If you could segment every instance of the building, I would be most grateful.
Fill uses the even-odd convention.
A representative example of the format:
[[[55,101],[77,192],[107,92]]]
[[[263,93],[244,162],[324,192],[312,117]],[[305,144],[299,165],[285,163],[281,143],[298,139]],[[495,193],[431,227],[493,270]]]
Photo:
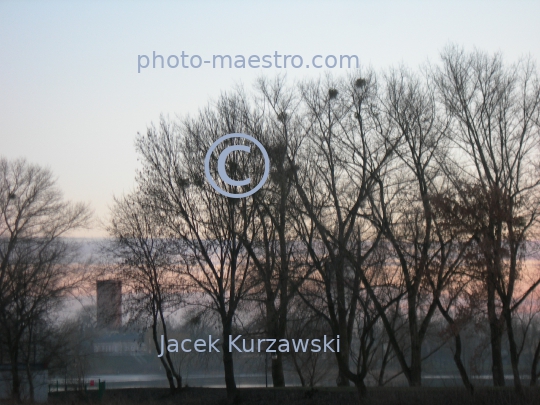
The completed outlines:
[[[122,323],[122,282],[119,280],[98,280],[96,284],[97,296],[97,327],[100,329],[105,329],[113,331],[121,329]]]

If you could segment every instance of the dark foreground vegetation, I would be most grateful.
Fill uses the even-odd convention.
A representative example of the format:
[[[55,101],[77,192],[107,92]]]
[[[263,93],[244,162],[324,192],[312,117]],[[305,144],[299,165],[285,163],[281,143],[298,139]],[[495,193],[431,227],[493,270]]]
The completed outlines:
[[[439,405],[486,404],[494,405],[513,404],[540,404],[540,390],[536,388],[525,389],[525,398],[523,402],[519,402],[516,392],[511,387],[501,388],[494,388],[490,387],[478,388],[474,396],[470,396],[464,388],[453,387],[445,388],[377,388],[369,389],[363,403],[382,405],[406,404],[422,405],[435,404]],[[107,391],[101,402],[97,396],[97,392],[91,392],[82,397],[77,393],[54,393],[50,395],[49,403],[62,405],[89,404],[99,403],[105,405],[158,404],[162,405],[175,404],[192,404],[203,405],[226,404],[226,390],[221,388],[193,388],[189,387],[173,396],[166,389],[126,389]],[[295,387],[293,388],[260,388],[238,389],[237,398],[230,403],[247,404],[296,404],[317,405],[336,404],[345,405],[358,403],[358,396],[355,388],[319,388],[314,390]]]

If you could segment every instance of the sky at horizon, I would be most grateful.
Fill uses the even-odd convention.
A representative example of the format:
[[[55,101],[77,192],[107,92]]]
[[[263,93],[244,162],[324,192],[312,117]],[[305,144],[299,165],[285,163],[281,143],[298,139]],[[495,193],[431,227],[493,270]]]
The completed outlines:
[[[248,55],[281,54],[299,54],[307,59],[316,54],[357,54],[361,65],[382,69],[402,64],[415,68],[429,60],[435,62],[444,47],[452,43],[470,50],[476,48],[489,52],[502,52],[508,63],[528,54],[538,62],[540,58],[540,2],[528,1],[296,1],[254,2],[242,1],[130,2],[0,1],[0,156],[12,159],[21,157],[52,169],[67,199],[89,203],[98,219],[105,219],[113,197],[133,189],[137,163],[134,142],[136,134],[159,120],[161,114],[172,117],[195,113],[222,92],[243,83],[248,89],[260,74],[271,76],[284,72],[292,80],[322,75],[327,69],[214,69],[204,66],[198,69],[137,69],[138,55],[156,53],[166,56],[183,52],[209,57],[214,54]],[[77,232],[75,236],[94,237],[105,235],[97,220],[92,229]],[[331,71],[337,75],[348,70],[335,68]]]

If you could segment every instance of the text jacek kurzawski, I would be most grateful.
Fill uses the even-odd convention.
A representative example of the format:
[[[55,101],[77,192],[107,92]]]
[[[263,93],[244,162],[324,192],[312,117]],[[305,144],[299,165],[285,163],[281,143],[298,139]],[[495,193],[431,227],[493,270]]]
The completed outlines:
[[[296,352],[331,352],[335,353],[340,351],[340,336],[330,339],[325,335],[320,339],[271,339],[267,338],[263,339],[242,339],[242,335],[239,335],[234,338],[229,335],[228,346],[230,352],[246,353],[263,352],[271,353],[280,352],[285,353],[293,351]],[[216,345],[221,339],[213,339],[211,335],[208,336],[208,340],[202,339],[186,339],[179,341],[175,339],[168,339],[166,346],[164,335],[161,335],[161,351],[158,357],[162,357],[166,350],[171,353],[180,352],[189,352],[193,351],[200,352],[220,352]]]

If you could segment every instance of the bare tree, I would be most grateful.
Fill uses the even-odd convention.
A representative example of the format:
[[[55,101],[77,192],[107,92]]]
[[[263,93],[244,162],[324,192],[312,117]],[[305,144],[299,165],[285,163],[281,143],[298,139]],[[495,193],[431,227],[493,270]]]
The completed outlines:
[[[394,351],[406,378],[411,386],[420,386],[422,381],[422,360],[426,357],[422,353],[422,347],[434,316],[438,309],[448,316],[448,309],[440,306],[440,297],[454,281],[454,276],[462,260],[470,241],[457,238],[460,234],[447,231],[433,206],[433,198],[447,187],[438,163],[447,153],[445,133],[448,124],[437,109],[434,90],[430,83],[402,67],[389,73],[386,78],[386,93],[383,101],[385,114],[392,128],[402,141],[394,153],[400,158],[393,161],[393,166],[378,178],[378,194],[372,197],[373,223],[384,235],[394,252],[395,262],[401,272],[405,290],[404,305],[407,311],[408,333],[408,349],[398,346],[396,340],[392,339]],[[410,351],[410,361],[406,362],[407,350]],[[394,334],[390,328],[387,333]]]
[[[15,398],[19,399],[21,382],[18,369],[24,339],[31,342],[35,337],[34,333],[40,319],[56,307],[62,298],[79,286],[85,278],[85,273],[80,271],[79,267],[70,264],[76,248],[61,238],[69,231],[87,225],[91,216],[86,205],[66,202],[56,184],[51,171],[28,163],[24,160],[9,161],[1,157],[0,165],[0,341],[7,349],[12,370],[12,391]]]
[[[505,385],[502,355],[502,335],[507,331],[514,382],[517,391],[522,392],[519,371],[519,355],[512,324],[513,314],[528,294],[533,291],[540,281],[534,281],[520,296],[516,294],[527,240],[538,219],[540,196],[540,182],[535,159],[538,159],[540,99],[540,86],[535,65],[531,60],[526,59],[513,66],[506,66],[500,54],[490,56],[479,51],[468,53],[452,46],[442,53],[443,65],[435,71],[435,80],[441,100],[452,123],[447,134],[457,153],[447,159],[453,163],[453,170],[446,170],[458,191],[452,208],[461,224],[474,238],[478,256],[479,278],[483,280],[487,295],[487,309],[490,331],[493,383],[497,386]]]
[[[234,199],[218,194],[204,178],[204,159],[207,151],[215,140],[225,134],[243,132],[240,104],[244,101],[241,97],[222,96],[215,109],[209,107],[195,120],[186,119],[182,126],[173,126],[162,120],[159,130],[149,128],[147,136],[138,136],[137,149],[142,159],[144,168],[138,179],[141,190],[151,203],[155,214],[162,217],[168,229],[166,236],[176,242],[177,255],[182,259],[180,270],[188,289],[194,293],[202,294],[207,299],[197,299],[195,304],[209,307],[217,313],[221,321],[223,345],[223,358],[227,391],[230,399],[236,395],[233,360],[228,342],[233,332],[233,325],[237,309],[244,299],[253,289],[255,281],[250,270],[252,265],[242,241],[247,240],[253,213],[249,199]],[[259,164],[235,152],[229,156],[227,169],[231,176],[240,180],[249,172],[255,184],[262,176]],[[211,161],[211,172],[217,179],[217,158]],[[226,144],[221,144],[218,151],[222,151]],[[232,187],[222,183],[221,187]]]
[[[164,238],[165,232],[159,218],[150,210],[151,206],[144,201],[143,196],[133,194],[115,200],[115,204],[112,209],[110,223],[107,230],[114,240],[104,247],[112,256],[116,263],[113,270],[125,284],[128,291],[126,306],[133,321],[148,323],[152,331],[152,336],[157,353],[162,352],[160,331],[163,336],[165,344],[168,344],[167,316],[178,309],[182,296],[183,288],[178,276],[177,264],[170,240]],[[171,392],[174,393],[182,388],[182,378],[174,363],[168,350],[159,359],[165,371]]]
[[[254,99],[252,108],[244,113],[246,129],[254,136],[263,142],[268,153],[271,166],[269,179],[265,185],[253,198],[254,217],[251,226],[253,230],[250,234],[251,239],[243,241],[258,273],[261,291],[260,298],[264,304],[265,334],[268,338],[279,340],[285,338],[288,321],[289,303],[296,294],[299,287],[313,269],[306,265],[306,250],[300,248],[294,226],[295,206],[298,201],[294,185],[295,158],[301,143],[303,131],[302,118],[298,113],[300,101],[295,87],[287,86],[283,77],[278,77],[273,81],[260,79],[257,84],[257,93],[260,97]],[[275,387],[285,386],[282,352],[278,352],[272,359],[272,380]]]
[[[319,280],[323,284],[324,300],[327,306],[325,315],[335,337],[340,336],[342,349],[336,355],[340,372],[340,385],[347,385],[352,380],[362,397],[366,391],[364,379],[367,374],[366,363],[358,360],[356,372],[350,369],[351,344],[360,306],[360,289],[364,286],[370,298],[375,296],[374,286],[370,284],[364,266],[367,260],[376,249],[382,234],[376,230],[363,218],[364,208],[376,184],[377,175],[387,163],[398,141],[392,138],[380,116],[380,105],[377,81],[374,72],[366,72],[365,78],[347,78],[338,82],[329,77],[325,81],[305,82],[300,88],[306,116],[306,133],[298,159],[299,170],[295,174],[295,184],[300,201],[297,227],[301,239],[310,255],[311,264],[316,269]],[[378,313],[384,312],[383,305],[377,301]]]

